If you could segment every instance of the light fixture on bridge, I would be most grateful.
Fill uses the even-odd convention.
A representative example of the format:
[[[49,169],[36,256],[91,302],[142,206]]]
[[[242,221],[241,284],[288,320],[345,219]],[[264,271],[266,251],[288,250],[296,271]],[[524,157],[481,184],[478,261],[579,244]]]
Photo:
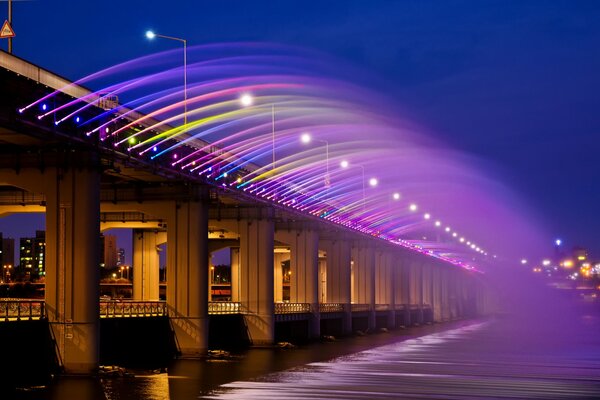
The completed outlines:
[[[393,199],[396,200],[400,200],[401,196],[400,193],[396,192],[397,193],[393,193]]]
[[[252,105],[254,100],[252,95],[248,93],[245,93],[240,96],[239,100],[242,106],[247,107]]]
[[[431,217],[432,216],[428,213],[426,213],[425,212],[424,217],[425,220],[429,220]]]
[[[527,264],[528,260],[527,262],[527,259],[523,258],[522,260],[521,258],[521,264],[523,264],[523,265]]]
[[[445,228],[446,233],[447,232],[451,232],[451,226],[450,228],[449,226]]]
[[[437,220],[436,222],[435,220],[435,225],[436,227],[440,227],[441,225],[441,221]]]
[[[413,212],[417,211],[418,207],[417,204],[413,203],[409,205],[409,210]]]
[[[560,246],[562,244],[562,240],[560,239],[556,239],[555,242],[556,246]]]
[[[188,126],[187,125],[187,41],[186,39],[158,34],[151,30],[147,30],[145,34],[146,38],[150,40],[157,38],[157,37],[180,42],[183,44],[183,70],[184,84],[183,88],[184,94],[184,114],[184,127]]]
[[[310,143],[312,139],[310,134],[308,133],[303,133],[300,138],[302,143],[306,144]]]
[[[369,183],[370,186],[374,187],[378,185],[378,181],[377,178],[370,178]]]

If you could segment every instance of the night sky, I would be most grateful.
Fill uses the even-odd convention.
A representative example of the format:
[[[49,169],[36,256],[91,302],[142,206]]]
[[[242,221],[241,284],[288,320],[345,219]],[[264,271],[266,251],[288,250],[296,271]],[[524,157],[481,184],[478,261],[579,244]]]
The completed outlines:
[[[600,257],[600,213],[600,139],[600,1],[350,1],[229,1],[118,1],[96,2],[39,0],[13,2],[14,51],[16,55],[68,78],[75,79],[125,60],[173,48],[174,43],[165,40],[148,43],[143,32],[151,28],[163,34],[187,38],[189,45],[219,42],[267,41],[312,48],[329,54],[372,74],[371,87],[398,101],[402,114],[442,141],[483,161],[535,211],[547,229],[549,252],[554,238],[560,237],[567,246],[581,245],[590,249],[595,258]],[[10,231],[9,224],[0,222],[6,236],[19,236],[22,231]],[[7,14],[4,1],[0,6],[0,20]]]

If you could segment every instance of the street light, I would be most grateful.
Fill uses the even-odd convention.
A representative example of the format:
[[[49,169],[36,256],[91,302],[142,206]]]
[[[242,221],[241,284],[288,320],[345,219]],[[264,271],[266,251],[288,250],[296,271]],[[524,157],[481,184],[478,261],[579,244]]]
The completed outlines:
[[[183,59],[184,63],[184,127],[188,126],[187,125],[187,40],[180,38],[158,34],[150,30],[146,31],[146,36],[150,41],[157,37],[172,40],[178,41],[183,43],[184,57]]]
[[[328,141],[320,139],[314,139],[315,141],[326,144],[325,145],[326,151],[326,169],[325,182],[325,186],[328,187],[330,186],[329,167],[329,145]],[[301,135],[301,139],[302,143],[306,144],[310,143],[313,139],[309,133],[304,133]]]

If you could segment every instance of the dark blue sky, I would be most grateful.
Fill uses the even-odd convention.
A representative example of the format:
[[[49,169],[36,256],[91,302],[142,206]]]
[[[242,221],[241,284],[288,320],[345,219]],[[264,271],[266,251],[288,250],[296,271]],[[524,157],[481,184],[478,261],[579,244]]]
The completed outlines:
[[[600,256],[600,73],[600,1],[365,1],[256,1],[128,1],[122,2],[48,1],[14,2],[15,54],[65,76],[74,79],[125,60],[174,47],[170,41],[147,42],[142,34],[150,27],[166,35],[184,37],[192,44],[234,41],[267,41],[309,47],[328,53],[377,76],[372,85],[398,101],[404,114],[446,142],[485,161],[546,221],[550,236],[562,237],[568,246],[579,245],[589,247],[596,256]],[[6,3],[0,3],[0,19],[6,15]]]

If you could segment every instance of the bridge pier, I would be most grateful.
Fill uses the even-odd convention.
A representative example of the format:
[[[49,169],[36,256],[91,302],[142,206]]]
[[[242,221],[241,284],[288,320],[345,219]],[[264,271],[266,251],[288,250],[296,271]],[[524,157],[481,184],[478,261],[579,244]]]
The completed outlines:
[[[352,249],[353,269],[352,268],[353,279],[352,302],[358,304],[365,304],[369,306],[368,317],[368,330],[372,332],[375,328],[375,253],[374,247],[367,244],[362,241],[358,241]]]
[[[159,263],[160,255],[158,246],[168,241],[166,232],[161,232],[150,230],[134,229],[133,234],[133,300],[148,301],[154,301],[159,300],[159,271],[160,267]]]
[[[42,168],[22,166],[18,171],[6,169],[0,170],[0,185],[11,185],[45,196],[46,220],[45,298],[47,315],[65,371],[74,374],[91,374],[97,370],[99,362],[99,256],[100,207],[99,203],[100,177],[99,161],[95,154],[81,151],[56,155]]]
[[[176,200],[163,200],[133,201],[126,199],[103,203],[102,206],[104,211],[119,212],[135,211],[162,218],[167,223],[167,293],[166,300],[169,314],[182,354],[193,356],[206,353],[208,348],[208,276],[209,272],[208,225],[208,206],[206,202],[207,194],[205,188],[200,186],[193,186],[184,188],[173,188],[177,191],[158,193],[161,197],[170,197]],[[154,240],[149,237],[146,249],[152,254],[151,246]],[[156,239],[156,244],[162,241],[159,234]],[[147,284],[154,286],[151,278]],[[150,276],[154,273],[147,271]]]
[[[271,217],[267,216],[266,218],[246,219],[239,221],[237,231],[240,236],[240,278],[239,282],[240,288],[240,301],[247,312],[246,319],[251,339],[254,345],[269,345],[274,343],[274,259],[273,255],[274,241],[274,223]]]
[[[392,263],[392,254],[384,251],[378,251],[376,255],[375,274],[375,282],[376,304],[386,304],[388,307],[387,329],[392,329],[396,327],[395,309],[396,273],[397,272]]]
[[[344,314],[342,330],[342,334],[345,335],[352,333],[351,286],[351,249],[349,241],[346,238],[342,237],[335,240],[324,240],[320,246],[326,250],[326,303],[338,303],[344,305]]]
[[[319,234],[315,229],[309,228],[304,228],[300,229],[278,229],[275,233],[275,238],[279,241],[289,244],[291,252],[290,259],[290,265],[292,273],[290,281],[290,303],[308,303],[311,307],[311,318],[309,324],[309,338],[318,338],[320,335],[319,290]]]
[[[66,373],[83,374],[93,373],[99,366],[99,223],[100,209],[99,202],[100,172],[94,168],[61,170],[57,168],[51,168],[43,173],[43,178],[46,183],[46,286],[45,291],[47,316],[55,336]]]

